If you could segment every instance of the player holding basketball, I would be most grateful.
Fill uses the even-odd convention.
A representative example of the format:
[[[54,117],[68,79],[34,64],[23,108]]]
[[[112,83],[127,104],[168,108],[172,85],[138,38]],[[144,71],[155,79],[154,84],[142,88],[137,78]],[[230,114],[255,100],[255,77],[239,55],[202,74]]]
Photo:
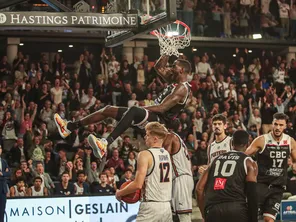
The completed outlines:
[[[178,217],[180,222],[191,222],[192,204],[192,193],[194,185],[191,168],[191,163],[187,148],[183,141],[177,134],[173,133],[169,133],[166,138],[163,144],[164,148],[170,153],[172,162],[173,170],[173,182],[172,203],[173,211]]]
[[[139,222],[145,221],[149,222],[153,221],[164,222],[171,222],[172,220],[171,206],[170,202],[172,197],[172,167],[170,155],[163,147],[163,143],[168,133],[167,129],[161,124],[157,122],[151,122],[146,125],[145,129],[146,131],[145,142],[149,149],[140,152],[138,158],[137,170],[135,180],[121,190],[117,190],[116,197],[119,201],[124,196],[135,192],[139,189],[141,189],[141,202],[136,221]]]
[[[258,172],[257,165],[250,157],[243,153],[247,148],[249,140],[249,134],[243,130],[238,130],[233,135],[233,142],[234,150],[222,154],[215,158],[209,167],[201,177],[196,188],[198,204],[203,217],[206,222],[257,222],[258,205],[256,195],[256,177]]]
[[[226,135],[225,131],[227,127],[227,120],[225,116],[221,114],[216,114],[212,119],[212,129],[214,133],[215,139],[208,147],[207,151],[208,155],[208,164],[209,164],[218,156],[231,150],[232,146],[231,142],[232,138],[231,137]],[[207,167],[207,165],[203,165],[202,167],[201,165],[199,171],[201,175]]]
[[[257,154],[258,171],[259,171],[257,179],[258,181],[257,190],[260,212],[263,216],[265,222],[272,222],[276,219],[276,215],[279,213],[279,209],[283,193],[285,191],[285,187],[287,180],[287,167],[288,159],[290,154],[294,162],[296,159],[296,145],[295,140],[283,132],[286,128],[288,116],[282,113],[277,113],[273,115],[272,130],[271,132],[260,136],[255,139],[245,153],[250,156]]]
[[[112,133],[105,139],[104,138],[100,139],[92,135],[89,135],[88,140],[94,152],[94,155],[100,158],[104,155],[108,144],[110,144],[126,130],[130,127],[133,126],[143,130],[147,123],[155,121],[167,124],[171,123],[176,118],[180,111],[184,109],[190,95],[190,85],[187,81],[187,74],[191,72],[191,65],[187,60],[177,59],[173,64],[173,68],[166,67],[170,56],[161,56],[155,66],[157,73],[165,80],[171,83],[159,96],[155,101],[156,105],[150,106],[143,108],[134,106],[130,108],[122,107],[108,106],[91,114],[80,120],[73,122],[64,120],[57,114],[55,114],[54,119],[62,138],[66,138],[72,131],[80,127],[99,122],[109,117],[116,119],[119,122]]]

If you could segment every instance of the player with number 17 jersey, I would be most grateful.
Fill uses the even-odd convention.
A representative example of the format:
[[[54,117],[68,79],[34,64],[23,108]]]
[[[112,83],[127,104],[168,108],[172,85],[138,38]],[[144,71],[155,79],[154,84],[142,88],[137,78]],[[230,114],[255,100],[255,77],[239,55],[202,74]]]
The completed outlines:
[[[263,135],[265,141],[265,145],[262,149],[257,156],[257,162],[260,167],[258,173],[258,183],[263,183],[271,185],[280,186],[286,185],[287,179],[287,159],[290,155],[291,151],[291,137],[286,134],[282,134],[282,139],[278,142],[274,139],[271,133]]]
[[[254,140],[245,153],[250,156],[255,155],[257,158],[258,167],[257,188],[257,194],[260,212],[259,213],[263,215],[265,221],[269,221],[272,222],[276,220],[276,216],[279,212],[282,198],[287,180],[287,162],[289,157],[291,156],[293,161],[296,161],[296,145],[295,140],[288,135],[283,133],[287,125],[287,122],[289,118],[285,113],[275,113],[273,116],[272,128],[271,132],[260,136],[254,139]]]

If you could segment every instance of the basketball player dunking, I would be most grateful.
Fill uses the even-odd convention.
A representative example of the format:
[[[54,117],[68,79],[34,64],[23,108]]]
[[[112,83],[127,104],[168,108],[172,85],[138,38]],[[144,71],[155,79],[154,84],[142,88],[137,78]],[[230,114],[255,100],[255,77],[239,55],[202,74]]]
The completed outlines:
[[[167,129],[161,124],[157,122],[152,122],[147,124],[145,128],[146,130],[145,142],[149,149],[140,152],[138,158],[137,170],[136,173],[135,180],[121,190],[117,190],[116,195],[117,200],[121,200],[121,197],[135,192],[139,189],[141,189],[141,202],[138,214],[136,220],[138,222],[149,222],[153,221],[164,222],[171,222],[172,220],[171,206],[170,202],[172,197],[172,167],[170,155],[163,147],[163,143],[168,133]]]
[[[215,138],[214,142],[213,142],[209,145],[207,150],[208,156],[208,164],[209,164],[218,156],[231,150],[232,148],[231,140],[232,138],[231,137],[226,135],[225,131],[227,127],[227,120],[225,116],[221,114],[216,114],[212,119],[212,128]],[[199,173],[202,174],[207,167],[209,165],[204,165],[199,167]]]
[[[134,106],[130,108],[122,107],[108,106],[91,114],[80,120],[73,122],[64,120],[57,114],[55,114],[54,119],[61,137],[65,138],[74,130],[87,125],[99,122],[109,117],[115,119],[119,122],[112,133],[105,139],[99,139],[92,135],[89,135],[88,140],[94,152],[94,156],[101,158],[105,152],[108,144],[110,144],[126,130],[130,127],[133,126],[143,130],[147,123],[155,121],[167,124],[172,123],[179,113],[179,112],[183,110],[187,102],[190,95],[190,85],[187,81],[187,74],[191,72],[191,65],[187,60],[177,59],[173,64],[173,68],[166,67],[170,56],[161,56],[155,66],[157,73],[166,81],[170,83],[159,96],[155,101],[156,105],[145,107],[143,108]]]
[[[173,182],[172,203],[173,211],[178,217],[180,222],[191,222],[192,204],[192,193],[194,185],[191,168],[191,163],[187,148],[183,141],[177,134],[173,133],[169,133],[166,138],[163,145],[166,150],[170,153],[172,162],[173,170]]]
[[[288,116],[282,113],[277,113],[273,115],[272,130],[271,132],[258,137],[255,139],[245,153],[248,155],[252,155],[257,154],[258,172],[258,178],[257,193],[259,201],[259,206],[260,212],[263,216],[265,222],[272,222],[276,219],[276,215],[279,213],[279,209],[287,180],[287,165],[290,154],[294,163],[296,160],[296,145],[295,140],[288,135],[283,133],[286,127],[288,119]]]
[[[258,205],[256,195],[256,188],[257,164],[250,157],[243,153],[247,148],[249,141],[249,135],[246,131],[238,130],[233,135],[233,142],[234,150],[222,154],[215,158],[209,167],[201,177],[197,185],[196,191],[197,193],[199,207],[203,217],[206,222],[257,222]]]

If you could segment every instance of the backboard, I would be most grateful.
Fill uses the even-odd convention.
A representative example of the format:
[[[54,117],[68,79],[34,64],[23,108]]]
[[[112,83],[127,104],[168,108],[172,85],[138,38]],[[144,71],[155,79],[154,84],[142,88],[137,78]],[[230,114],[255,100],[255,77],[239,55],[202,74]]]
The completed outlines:
[[[108,47],[113,47],[121,44],[125,41],[131,40],[137,37],[138,35],[145,34],[162,26],[164,26],[175,21],[177,17],[176,6],[176,0],[110,0],[106,8],[106,13],[125,13],[138,14],[139,25],[137,29],[122,31],[112,30],[108,31],[107,35],[105,39],[105,45]]]

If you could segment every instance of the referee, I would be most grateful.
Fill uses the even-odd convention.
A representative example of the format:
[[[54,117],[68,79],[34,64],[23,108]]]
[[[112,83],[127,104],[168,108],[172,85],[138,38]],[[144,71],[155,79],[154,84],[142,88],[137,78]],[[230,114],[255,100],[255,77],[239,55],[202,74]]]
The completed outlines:
[[[2,151],[2,147],[0,145],[0,222],[3,222],[4,220],[4,216],[6,204],[6,195],[8,191],[8,187],[7,183],[6,178],[10,177],[11,172],[6,161],[5,160],[1,158]]]

